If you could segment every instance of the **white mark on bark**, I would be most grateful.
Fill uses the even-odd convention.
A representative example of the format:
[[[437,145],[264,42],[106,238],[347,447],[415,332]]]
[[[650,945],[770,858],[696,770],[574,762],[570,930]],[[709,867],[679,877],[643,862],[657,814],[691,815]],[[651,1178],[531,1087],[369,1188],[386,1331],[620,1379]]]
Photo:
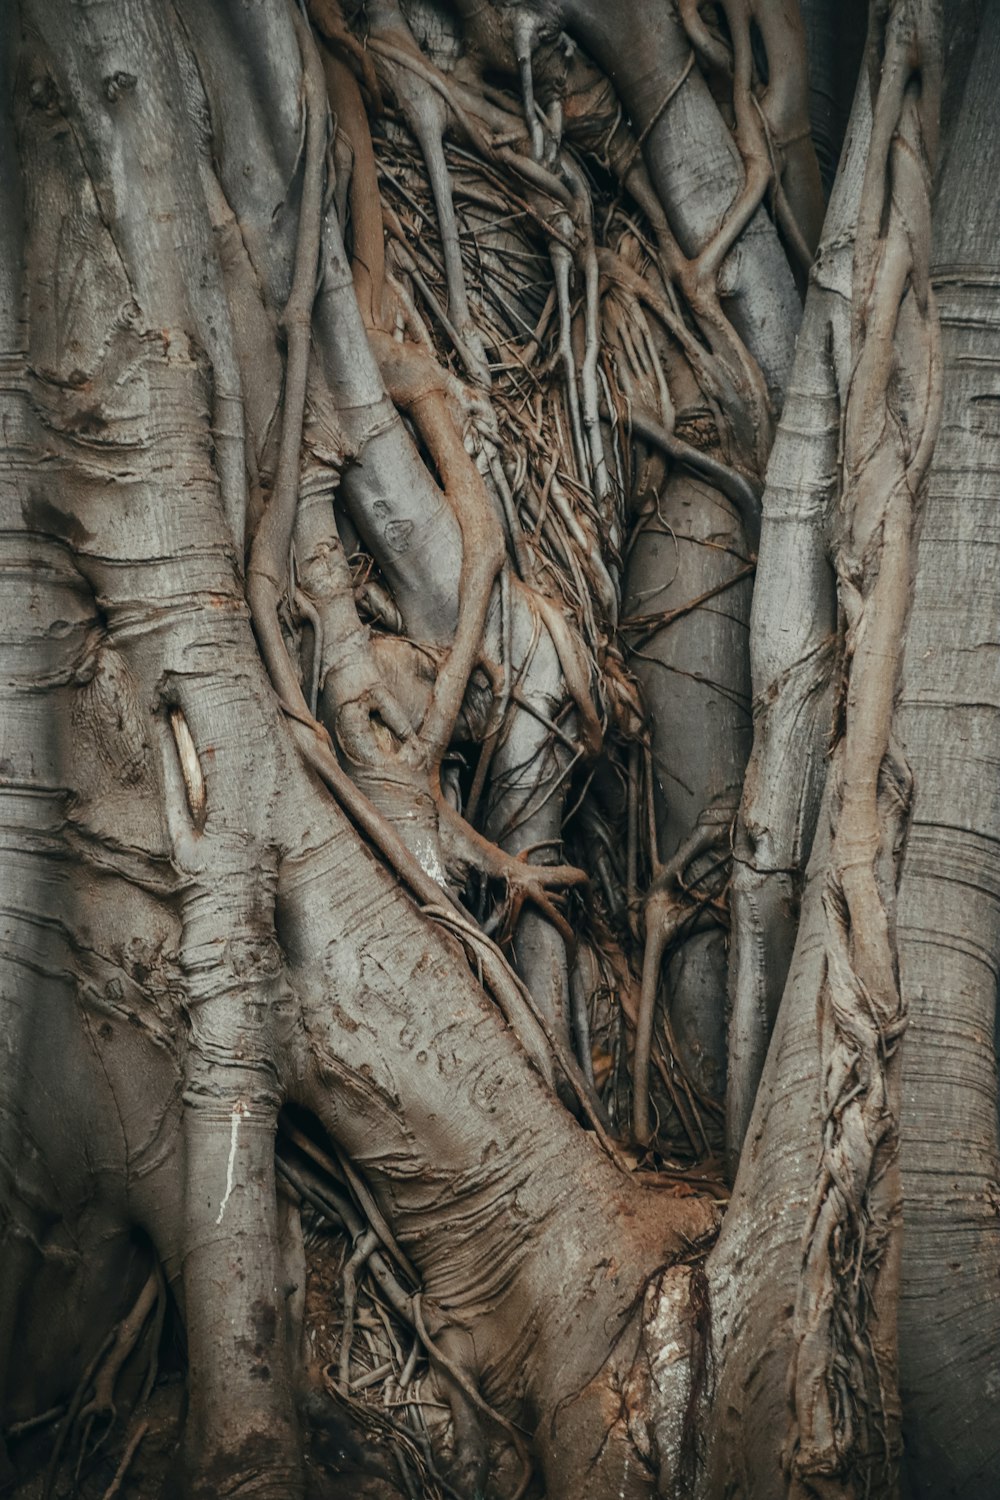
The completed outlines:
[[[625,1500],[628,1476],[629,1474],[629,1456],[626,1451],[622,1485],[620,1491],[619,1500]]]
[[[221,1225],[226,1207],[233,1189],[234,1167],[240,1123],[243,1113],[243,1102],[238,1102],[234,1107],[231,1119],[231,1126],[230,1147],[227,1168],[226,1186],[216,1221],[217,1226]]]
[[[200,830],[204,825],[207,807],[206,788],[200,762],[190,729],[180,708],[173,708],[170,713],[170,720],[182,772],[191,819]]]
[[[677,1479],[684,1443],[684,1424],[691,1397],[693,1335],[691,1319],[692,1275],[690,1267],[678,1266],[666,1271],[658,1284],[647,1291],[644,1311],[642,1342],[649,1364],[650,1386],[650,1423],[660,1456],[661,1493],[667,1493]]]
[[[418,834],[414,841],[413,852],[425,872],[442,885],[446,884],[447,876],[435,846],[431,838],[422,834]]]

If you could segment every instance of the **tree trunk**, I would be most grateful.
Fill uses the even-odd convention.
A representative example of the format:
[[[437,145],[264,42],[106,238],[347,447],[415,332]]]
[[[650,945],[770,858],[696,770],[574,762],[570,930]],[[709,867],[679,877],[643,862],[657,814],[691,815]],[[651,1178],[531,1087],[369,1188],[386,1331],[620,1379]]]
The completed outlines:
[[[933,0],[887,0],[862,9],[817,2],[475,1],[18,0],[4,10],[0,174],[0,848],[0,1485],[19,1495],[370,1496],[728,1497],[987,1496],[1000,1484],[996,987],[1000,933],[989,864],[999,837],[990,731],[997,701],[992,590],[994,221],[989,87],[1000,63],[999,9],[968,0],[942,30]]]

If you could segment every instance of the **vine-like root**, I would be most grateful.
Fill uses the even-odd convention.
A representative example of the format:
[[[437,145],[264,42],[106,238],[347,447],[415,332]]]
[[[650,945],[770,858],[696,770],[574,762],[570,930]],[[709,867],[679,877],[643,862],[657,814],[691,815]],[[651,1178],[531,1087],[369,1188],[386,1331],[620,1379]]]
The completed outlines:
[[[75,1439],[78,1445],[77,1474],[89,1449],[94,1424],[103,1417],[106,1425],[96,1444],[100,1447],[107,1439],[118,1416],[115,1395],[117,1380],[127,1361],[140,1347],[150,1319],[155,1312],[146,1373],[137,1402],[140,1406],[149,1394],[156,1376],[158,1346],[165,1309],[166,1291],[159,1265],[151,1270],[130,1311],[111,1331],[86,1369],[60,1425],[43,1484],[43,1500],[52,1496],[67,1445]],[[120,1468],[122,1477],[146,1429],[141,1423],[132,1433],[127,1444]]]

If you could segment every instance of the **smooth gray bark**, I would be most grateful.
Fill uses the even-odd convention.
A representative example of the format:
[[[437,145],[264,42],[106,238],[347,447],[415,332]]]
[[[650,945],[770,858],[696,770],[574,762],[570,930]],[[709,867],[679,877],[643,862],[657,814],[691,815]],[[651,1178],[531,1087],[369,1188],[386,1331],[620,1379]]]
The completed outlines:
[[[998,602],[994,581],[1000,472],[1000,430],[992,417],[1000,397],[995,360],[1000,231],[995,196],[980,190],[999,153],[989,124],[989,101],[1000,64],[1000,13],[987,8],[937,200],[934,275],[946,365],[945,402],[921,539],[898,717],[898,732],[913,768],[916,796],[899,891],[901,978],[910,1000],[911,1021],[903,1056],[903,1115],[900,1150],[906,1208],[899,1331],[910,1487],[915,1496],[988,1493],[1000,1462],[1000,1290],[997,1285],[1000,1160],[996,1055],[986,1039],[995,1035],[1000,932],[996,852],[1000,823],[992,765],[996,742]]]

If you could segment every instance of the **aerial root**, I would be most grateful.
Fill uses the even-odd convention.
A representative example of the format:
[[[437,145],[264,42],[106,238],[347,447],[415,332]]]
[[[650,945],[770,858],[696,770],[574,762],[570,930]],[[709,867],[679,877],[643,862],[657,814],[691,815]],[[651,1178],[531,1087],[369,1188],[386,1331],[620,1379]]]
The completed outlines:
[[[517,1428],[484,1400],[465,1366],[449,1355],[444,1347],[454,1331],[436,1308],[425,1310],[416,1272],[411,1276],[412,1291],[403,1286],[379,1247],[381,1238],[337,1180],[340,1174],[328,1157],[295,1127],[282,1126],[282,1133],[309,1158],[309,1166],[297,1162],[294,1166],[282,1152],[277,1156],[277,1171],[317,1213],[348,1235],[353,1247],[342,1269],[343,1325],[338,1355],[337,1380],[340,1395],[345,1398],[351,1395],[350,1356],[354,1333],[356,1298],[360,1278],[367,1270],[388,1306],[414,1332],[432,1366],[439,1371],[453,1407],[457,1441],[461,1433],[466,1450],[463,1460],[473,1472],[481,1471],[485,1444],[476,1413],[504,1433],[521,1459],[522,1476],[512,1500],[520,1500],[527,1488],[533,1469],[524,1438]]]
[[[43,1483],[42,1500],[51,1500],[65,1449],[71,1439],[78,1438],[77,1477],[90,1447],[90,1439],[95,1420],[106,1417],[106,1426],[92,1451],[104,1445],[117,1419],[115,1389],[119,1375],[130,1357],[141,1345],[151,1317],[155,1310],[148,1366],[137,1401],[140,1406],[148,1397],[156,1377],[158,1347],[166,1306],[166,1291],[158,1262],[151,1271],[129,1313],[111,1330],[86,1368],[60,1425]],[[122,1460],[122,1478],[147,1428],[144,1424],[131,1435]]]
[[[281,320],[287,335],[287,363],[280,424],[279,452],[273,492],[253,539],[247,573],[247,594],[254,626],[268,671],[279,698],[306,706],[280,628],[277,606],[288,582],[287,573],[298,502],[302,440],[307,391],[312,321],[321,239],[327,118],[326,94],[322,71],[311,33],[294,8],[292,12],[302,56],[302,90],[306,140],[302,198],[291,288]]]
[[[351,1254],[345,1263],[342,1278],[343,1304],[343,1326],[339,1353],[338,1372],[341,1386],[345,1393],[350,1392],[350,1362],[354,1328],[354,1316],[357,1279],[380,1241],[374,1230],[369,1229],[358,1238]]]
[[[360,44],[347,25],[338,0],[307,0],[309,15],[317,28],[329,44],[352,62],[359,70],[376,113],[381,113],[383,104],[377,76],[369,50]]]
[[[389,23],[370,33],[369,46],[384,77],[399,104],[424,157],[436,211],[447,286],[447,321],[453,342],[471,380],[488,390],[491,379],[480,334],[470,309],[450,174],[444,151],[444,137],[448,122],[450,95],[444,80],[428,81],[429,64],[420,51],[400,10],[392,5]]]
[[[816,156],[811,144],[808,97],[802,81],[808,77],[804,30],[795,8],[778,11],[764,0],[724,0],[722,7],[727,25],[727,38],[708,27],[696,0],[680,0],[678,12],[693,48],[706,70],[730,87],[736,119],[736,140],[747,167],[747,181],[766,168],[765,186],[772,191],[776,218],[802,274],[809,272],[825,209]],[[752,24],[766,53],[767,82],[765,88],[759,76],[751,39]]]
[[[131,1432],[111,1483],[105,1491],[102,1500],[113,1500],[120,1491],[126,1478],[133,1459],[149,1428],[149,1421],[144,1419],[135,1426]]]
[[[728,865],[732,815],[730,809],[708,809],[672,859],[657,872],[642,904],[645,939],[639,1005],[637,1014],[633,1074],[633,1132],[638,1143],[648,1146],[654,1134],[651,1118],[649,1078],[657,995],[664,956],[683,933],[686,937],[707,926],[726,925],[727,915],[720,893],[714,887],[713,877]],[[663,1025],[668,1047],[689,1097],[696,1092],[687,1077],[670,1022],[669,1009],[665,1009]],[[685,879],[685,870],[714,850],[721,850],[723,858],[707,870]]]

